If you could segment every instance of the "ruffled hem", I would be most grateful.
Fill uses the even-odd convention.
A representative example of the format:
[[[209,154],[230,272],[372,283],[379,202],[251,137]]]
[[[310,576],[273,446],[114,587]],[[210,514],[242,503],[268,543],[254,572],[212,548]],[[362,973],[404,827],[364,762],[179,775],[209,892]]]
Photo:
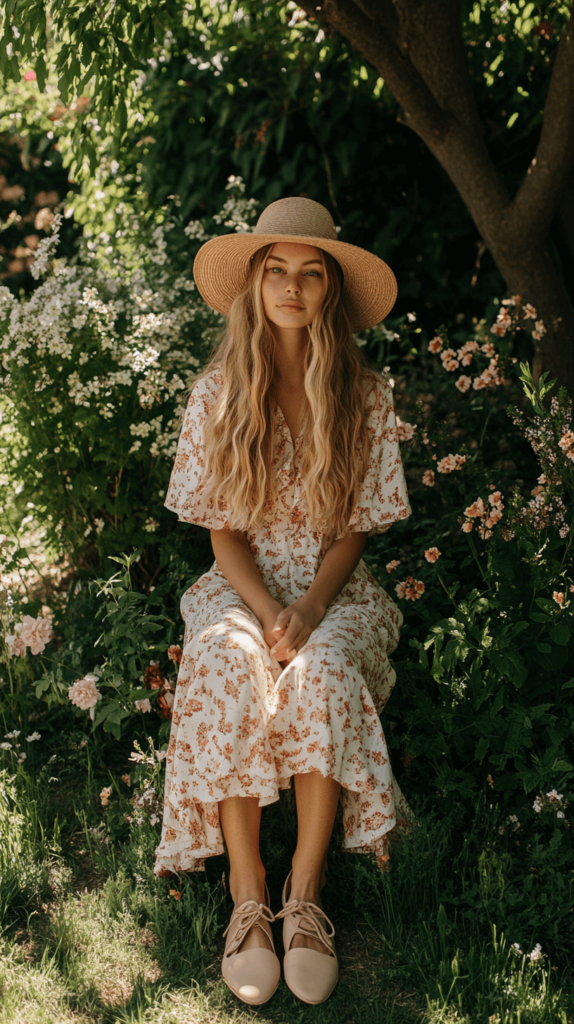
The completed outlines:
[[[186,808],[186,823],[182,823],[168,797],[165,805],[163,838],[155,853],[154,874],[164,878],[184,872],[194,873],[204,871],[206,859],[225,853],[225,844],[219,821],[218,801],[195,801]],[[343,851],[374,855],[380,870],[385,869],[389,858],[388,834],[404,824],[404,818],[410,817],[410,810],[393,776],[393,806],[389,808],[380,794],[370,793],[368,801],[357,791],[342,788],[344,838],[342,845]],[[260,793],[245,791],[238,795],[260,797],[260,807],[272,802]],[[279,781],[278,789],[289,789],[290,777]],[[397,819],[396,813],[400,809],[401,818]],[[274,800],[279,798],[278,791]]]

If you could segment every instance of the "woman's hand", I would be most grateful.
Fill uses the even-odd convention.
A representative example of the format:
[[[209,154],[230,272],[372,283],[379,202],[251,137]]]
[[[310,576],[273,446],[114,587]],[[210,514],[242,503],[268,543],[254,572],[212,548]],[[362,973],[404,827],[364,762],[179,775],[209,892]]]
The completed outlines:
[[[282,637],[286,631],[286,628],[276,632],[272,631],[278,620],[278,614],[285,610],[283,605],[278,602],[274,602],[260,620],[263,631],[264,639],[268,647],[271,648],[277,643],[278,639]],[[278,657],[278,661],[285,660]]]
[[[271,632],[275,640],[275,645],[270,652],[281,662],[285,661],[290,662],[305,644],[313,631],[323,619],[325,610],[305,594],[292,604],[280,611]]]

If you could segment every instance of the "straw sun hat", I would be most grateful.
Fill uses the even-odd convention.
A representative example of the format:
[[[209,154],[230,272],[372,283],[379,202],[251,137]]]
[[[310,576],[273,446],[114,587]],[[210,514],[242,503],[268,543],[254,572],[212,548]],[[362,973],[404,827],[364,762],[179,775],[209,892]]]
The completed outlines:
[[[273,202],[263,210],[252,233],[223,235],[210,240],[201,247],[195,258],[193,270],[195,281],[201,295],[210,307],[226,316],[233,300],[246,287],[251,257],[256,251],[267,244],[283,241],[313,245],[327,251],[339,262],[344,276],[343,293],[354,333],[378,324],[389,313],[395,303],[397,288],[396,278],[386,263],[364,249],[338,240],[334,222],[328,210],[318,202],[302,197],[290,197]]]

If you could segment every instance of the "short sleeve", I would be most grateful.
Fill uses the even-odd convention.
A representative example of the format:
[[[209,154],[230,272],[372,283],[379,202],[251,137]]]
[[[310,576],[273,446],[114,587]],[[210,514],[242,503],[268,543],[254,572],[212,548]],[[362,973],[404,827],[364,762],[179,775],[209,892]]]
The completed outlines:
[[[351,532],[366,532],[370,535],[385,532],[392,523],[408,517],[411,513],[406,486],[404,470],[399,448],[396,423],[391,390],[388,384],[377,377],[366,399],[367,426],[371,440],[371,449],[368,467],[348,525]]]
[[[204,440],[205,425],[214,406],[222,380],[221,373],[214,372],[199,380],[192,391],[186,408],[169,485],[164,505],[177,514],[180,521],[191,523],[210,529],[228,529],[229,507],[221,500],[215,510],[213,498],[206,499],[204,492],[205,449]]]

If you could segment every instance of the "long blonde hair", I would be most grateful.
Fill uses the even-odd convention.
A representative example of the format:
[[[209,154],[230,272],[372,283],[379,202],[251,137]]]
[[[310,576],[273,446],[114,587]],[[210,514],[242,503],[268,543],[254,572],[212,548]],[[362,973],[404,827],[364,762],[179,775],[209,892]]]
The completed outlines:
[[[273,244],[268,244],[255,252],[245,290],[235,298],[229,310],[227,326],[201,377],[219,369],[224,381],[205,428],[206,469],[203,479],[205,496],[214,498],[215,508],[222,498],[231,510],[230,528],[245,531],[261,523],[261,518],[277,494],[272,464],[275,405],[272,391],[275,339],[264,312],[261,291],[265,262]],[[343,536],[367,468],[370,448],[365,411],[365,375],[377,378],[354,339],[342,295],[342,271],[336,260],[327,251],[320,250],[326,274],[326,293],[321,309],[308,328],[309,340],[304,361],[304,393],[302,431],[306,442],[299,469],[305,484],[307,507],[312,528],[334,537]]]

